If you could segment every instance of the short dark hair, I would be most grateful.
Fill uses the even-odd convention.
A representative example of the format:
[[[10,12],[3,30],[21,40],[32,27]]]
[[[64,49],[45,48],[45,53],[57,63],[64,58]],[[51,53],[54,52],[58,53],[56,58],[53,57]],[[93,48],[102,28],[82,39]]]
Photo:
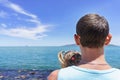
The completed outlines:
[[[88,14],[84,16],[78,21],[78,22],[76,26],[76,32],[80,37],[80,41],[82,46],[85,47],[94,48],[98,48],[103,46],[106,38],[109,33],[109,25],[107,21],[103,16],[99,16],[98,14]]]

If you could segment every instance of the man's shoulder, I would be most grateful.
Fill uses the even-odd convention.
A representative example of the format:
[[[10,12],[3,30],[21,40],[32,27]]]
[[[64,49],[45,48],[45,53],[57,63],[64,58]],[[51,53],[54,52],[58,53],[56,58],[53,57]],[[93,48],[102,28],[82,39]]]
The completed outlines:
[[[117,68],[113,68],[117,71],[115,72],[119,72],[120,74],[120,69]]]
[[[57,80],[59,70],[53,70],[55,71],[51,72],[49,76],[48,75],[48,80]]]
[[[48,80],[57,80],[58,79],[58,75],[59,73],[64,71],[64,72],[67,72],[68,73],[69,70],[68,70],[70,67],[63,68],[59,70],[54,70],[53,72],[50,73],[50,75],[47,77]],[[63,73],[62,74],[63,74]]]

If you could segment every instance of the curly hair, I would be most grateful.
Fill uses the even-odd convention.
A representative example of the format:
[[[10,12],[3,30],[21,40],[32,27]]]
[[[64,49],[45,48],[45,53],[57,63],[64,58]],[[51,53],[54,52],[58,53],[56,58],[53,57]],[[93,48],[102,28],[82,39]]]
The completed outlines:
[[[60,62],[62,68],[74,65],[76,65],[80,62],[81,58],[81,56],[80,52],[74,51],[70,51],[64,52],[66,51],[60,51],[58,54],[58,58]]]

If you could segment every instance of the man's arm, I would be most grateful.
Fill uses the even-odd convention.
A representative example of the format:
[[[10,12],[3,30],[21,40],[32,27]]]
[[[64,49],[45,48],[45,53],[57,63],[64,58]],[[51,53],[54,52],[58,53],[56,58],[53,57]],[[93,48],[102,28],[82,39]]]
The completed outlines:
[[[59,70],[56,70],[54,71],[49,75],[47,79],[50,80],[57,80]]]

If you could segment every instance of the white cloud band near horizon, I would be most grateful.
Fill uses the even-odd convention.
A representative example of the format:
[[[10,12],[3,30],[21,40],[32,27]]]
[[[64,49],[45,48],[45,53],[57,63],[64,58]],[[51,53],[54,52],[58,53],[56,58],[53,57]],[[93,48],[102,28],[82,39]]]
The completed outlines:
[[[110,44],[112,44],[120,46],[120,44],[119,41],[120,43],[120,39],[119,35],[114,35],[111,40]]]
[[[48,29],[49,25],[43,25],[40,21],[37,15],[31,13],[26,10],[25,10],[20,6],[16,4],[11,2],[8,0],[0,0],[0,4],[1,4],[5,7],[12,10],[13,11],[17,14],[21,14],[25,16],[30,17],[29,19],[23,19],[30,23],[34,23],[35,25],[34,27],[30,28],[29,26],[23,25],[20,27],[19,28],[17,24],[15,28],[6,28],[9,27],[6,23],[0,23],[0,27],[3,27],[1,28],[0,29],[0,33],[1,35],[5,35],[15,37],[17,37],[29,39],[38,39],[48,35],[44,34],[47,30],[48,32]],[[6,16],[4,15],[10,15],[6,13],[8,11],[0,11],[0,17],[2,18]],[[24,26],[25,28],[22,27]]]
[[[45,26],[44,28],[42,27],[37,27],[35,28],[30,28],[28,29],[24,28],[20,28],[8,29],[4,29],[4,28],[0,30],[0,34],[6,35],[9,36],[22,38],[33,39],[33,40],[41,38],[45,36],[48,36],[42,33],[46,32]]]

